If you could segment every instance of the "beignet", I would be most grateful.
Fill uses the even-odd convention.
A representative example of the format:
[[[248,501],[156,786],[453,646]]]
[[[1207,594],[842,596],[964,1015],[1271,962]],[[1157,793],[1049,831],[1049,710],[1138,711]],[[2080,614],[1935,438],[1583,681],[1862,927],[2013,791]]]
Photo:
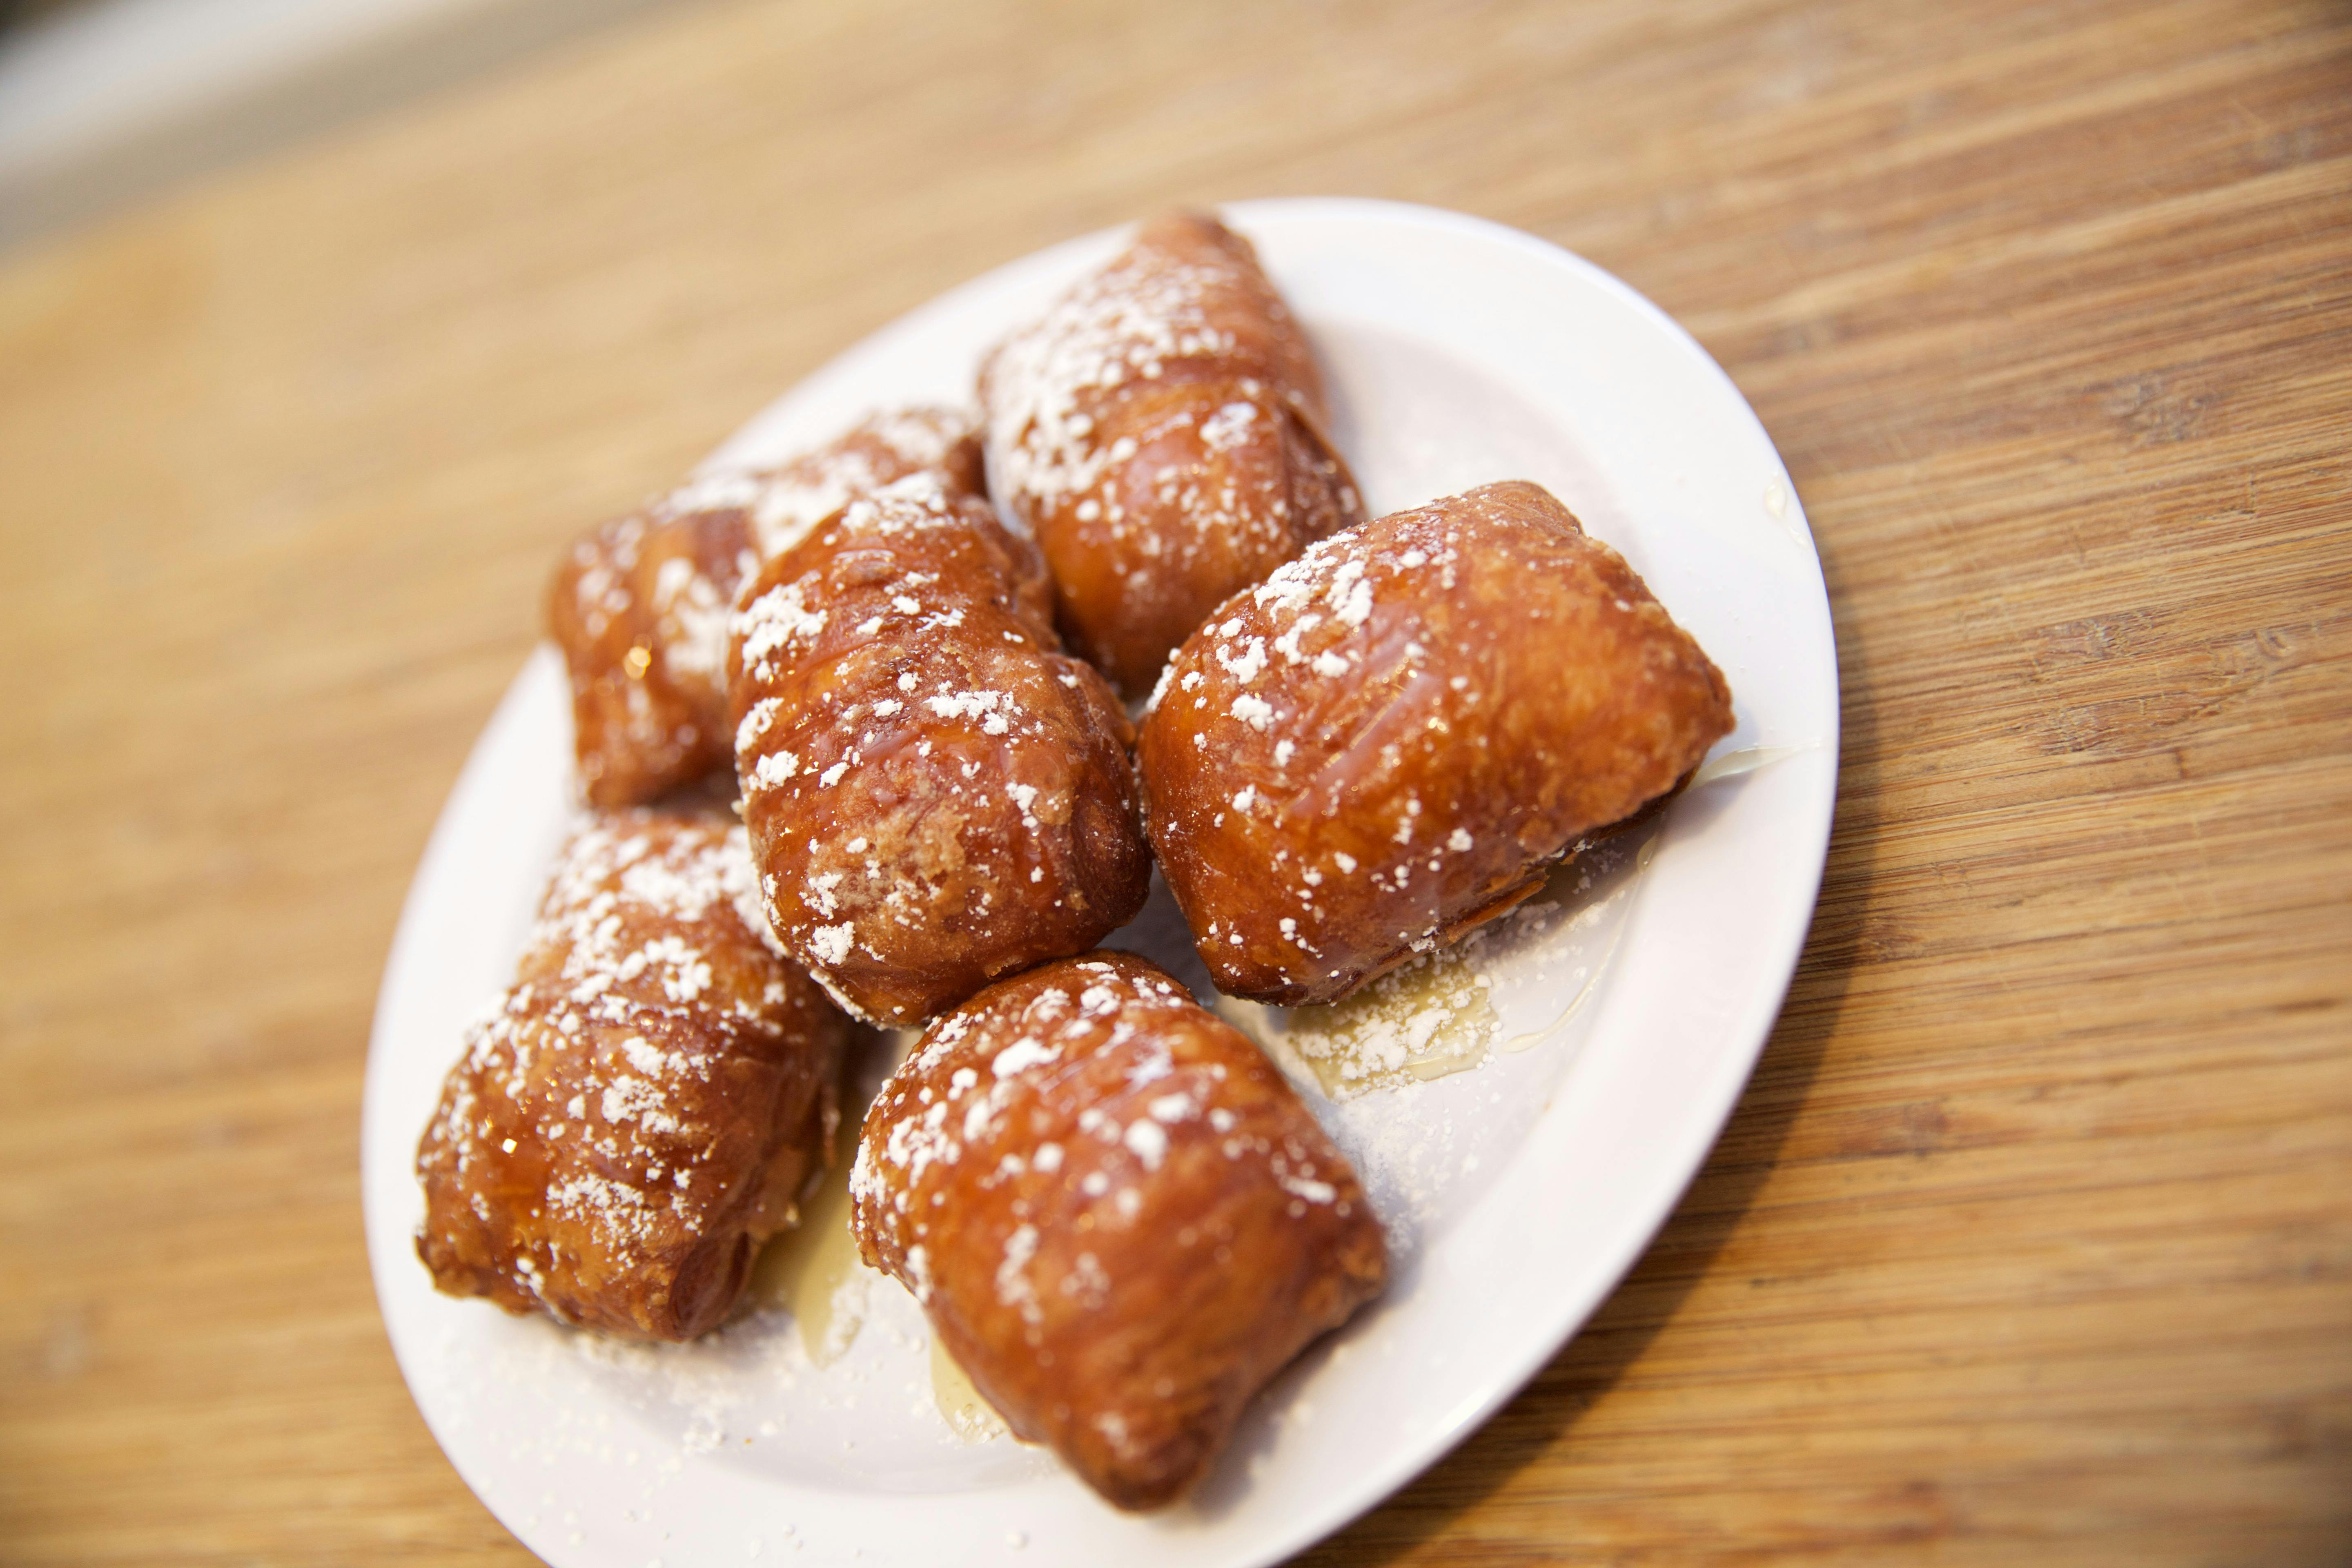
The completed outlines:
[[[1547,866],[1590,831],[1619,821],[1675,787],[1734,722],[1725,679],[1623,562],[1539,486],[1495,483],[1332,536],[1227,604],[1172,658],[1140,729],[1139,752],[1150,835],[1163,872],[1218,987],[1232,994],[1286,1005],[1334,1001],[1411,954],[1447,943],[1533,892]]]
[[[1102,952],[1046,965],[995,984],[934,1025],[868,1110],[851,1176],[852,1224],[866,1263],[898,1277],[920,1300],[944,1346],[1019,1436],[1046,1443],[1091,1487],[1122,1509],[1153,1509],[1178,1498],[1209,1468],[1250,1398],[1307,1343],[1344,1321],[1385,1285],[1386,1244],[1352,1170],[1260,1050],[1150,963],[1123,952]]]
[[[770,471],[721,473],[699,479],[580,540],[565,556],[550,588],[547,623],[566,659],[572,695],[578,768],[585,796],[595,806],[613,807],[642,802],[730,764],[724,669],[727,622],[740,586],[758,568],[851,500],[914,472],[929,471],[960,493],[982,494],[980,444],[970,416],[944,409],[916,409],[869,417],[833,441]]]
[[[759,909],[743,829],[722,820],[635,809],[592,821],[566,846],[509,994],[471,1031],[416,1154],[427,1207],[416,1247],[440,1289],[635,1340],[683,1341],[715,1328],[737,1300],[759,1243],[793,1222],[796,1196],[829,1163],[846,1021],[774,948]]]
[[[1257,581],[1307,543],[1363,516],[1354,484],[1328,437],[1321,384],[1303,334],[1260,268],[1251,244],[1210,216],[1178,213],[1144,225],[1129,250],[1067,292],[1041,321],[1011,337],[985,362],[981,379],[992,495],[1038,541],[1055,580],[1057,618],[1074,650],[1099,667],[1126,697],[1142,696],[1171,650],[1230,593]]]
[[[1034,548],[1004,530],[991,509],[919,475],[852,504],[758,575],[737,618],[732,694],[738,773],[768,914],[785,947],[844,1005],[871,1023],[913,1024],[961,1001],[998,974],[1085,949],[1136,912],[1149,889],[1149,861],[1132,788],[1129,721],[1098,673],[1060,651]]]

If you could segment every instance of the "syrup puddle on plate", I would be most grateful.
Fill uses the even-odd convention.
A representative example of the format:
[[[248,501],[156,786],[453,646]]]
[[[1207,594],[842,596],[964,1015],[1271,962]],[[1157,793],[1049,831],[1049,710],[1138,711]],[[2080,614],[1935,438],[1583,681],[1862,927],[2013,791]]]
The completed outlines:
[[[803,1351],[814,1369],[832,1368],[853,1346],[871,1313],[873,1290],[896,1285],[863,1263],[850,1224],[849,1173],[857,1130],[881,1083],[909,1053],[919,1035],[899,1030],[890,1037],[854,1043],[852,1071],[845,1075],[839,1159],[801,1205],[797,1225],[771,1240],[756,1262],[747,1296],[754,1307],[782,1308],[793,1321]],[[1010,1435],[1009,1428],[933,1335],[929,1352],[929,1382],[933,1402],[949,1428],[965,1443],[983,1443]]]
[[[1819,748],[1819,742],[1794,746],[1752,746],[1721,754],[1705,763],[1694,774],[1689,788],[1696,789],[1722,779],[1740,775]]]
[[[1475,1068],[1496,1051],[1522,1052],[1553,1035],[1591,996],[1624,929],[1634,889],[1654,849],[1658,825],[1651,822],[1602,841],[1556,869],[1538,894],[1453,945],[1413,959],[1337,1004],[1285,1009],[1218,998],[1217,1010],[1280,1059],[1303,1069],[1332,1101],[1426,1082]]]
[[[934,1335],[931,1345],[930,1368],[933,1395],[941,1415],[957,1435],[969,1442],[984,1442],[1011,1435],[1009,1427]]]
[[[872,1274],[863,1267],[849,1225],[848,1151],[845,1147],[817,1189],[801,1205],[798,1225],[772,1240],[758,1258],[748,1294],[753,1301],[784,1308],[793,1319],[809,1362],[818,1367],[832,1365],[850,1347],[866,1318],[866,1286]]]
[[[844,1158],[802,1206],[800,1223],[771,1242],[757,1260],[749,1293],[752,1302],[782,1308],[793,1319],[810,1364],[820,1369],[835,1365],[852,1347],[868,1315],[870,1290],[889,1282],[863,1264],[849,1224],[848,1159]],[[959,1437],[972,1444],[1009,1436],[1009,1429],[934,1336],[929,1356],[929,1385],[940,1416]]]

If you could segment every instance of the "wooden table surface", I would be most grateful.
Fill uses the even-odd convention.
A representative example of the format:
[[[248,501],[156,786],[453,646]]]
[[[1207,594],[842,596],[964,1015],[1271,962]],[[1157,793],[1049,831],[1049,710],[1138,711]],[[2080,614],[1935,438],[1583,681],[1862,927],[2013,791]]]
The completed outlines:
[[[536,593],[563,540],[671,479],[734,425],[834,352],[950,284],[1050,241],[1178,202],[1332,192],[1426,201],[1516,224],[1593,258],[1674,312],[1730,372],[1778,442],[1811,514],[1834,611],[1844,692],[1841,800],[1819,911],[1780,1023],[1713,1158],[1626,1282],[1503,1415],[1307,1563],[2322,1564],[2352,1560],[2352,14],[2339,4],[1776,5],[934,5],[845,3],[679,7],[41,248],[0,255],[0,1561],[16,1563],[528,1562],[431,1442],[388,1354],[362,1250],[356,1140],[371,1005],[404,888],[467,746],[536,637]]]

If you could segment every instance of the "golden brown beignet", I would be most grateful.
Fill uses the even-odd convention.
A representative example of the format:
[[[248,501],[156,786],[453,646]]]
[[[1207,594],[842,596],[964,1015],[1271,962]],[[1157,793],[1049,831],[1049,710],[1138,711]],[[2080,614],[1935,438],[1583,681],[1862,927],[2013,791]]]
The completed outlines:
[[[1407,956],[1447,943],[1531,893],[1549,861],[1672,788],[1734,724],[1724,678],[1613,550],[1590,538],[1559,500],[1531,483],[1494,484],[1335,535],[1226,605],[1172,658],[1141,728],[1139,753],[1152,847],[1217,985],[1233,994],[1287,1005],[1334,1001]]]
[[[941,409],[917,409],[870,417],[832,442],[771,471],[720,473],[690,482],[639,511],[587,534],[567,552],[551,586],[547,608],[551,633],[565,655],[572,693],[578,768],[587,800],[605,808],[643,802],[730,763],[724,676],[727,617],[751,573],[851,500],[914,472],[930,471],[961,493],[982,494],[980,443],[969,416]]]
[[[1099,667],[1129,698],[1146,692],[1168,655],[1230,593],[1256,582],[1310,542],[1362,518],[1358,492],[1328,436],[1321,384],[1303,334],[1260,268],[1250,243],[1209,216],[1179,213],[1144,225],[1129,250],[1066,293],[1043,318],[993,352],[981,374],[992,494],[1037,539],[1055,576],[1058,621],[1075,650]]]
[[[1132,787],[1129,721],[1097,672],[1060,652],[1034,546],[1003,530],[992,510],[919,475],[856,501],[759,574],[736,621],[733,696],[738,773],[769,915],[782,943],[839,1001],[869,1022],[919,1023],[1011,970],[1085,949],[1135,913],[1148,891],[1149,864]]]
[[[1047,1443],[1087,1484],[1122,1509],[1158,1508],[1189,1489],[1223,1447],[1246,1402],[1308,1342],[1344,1321],[1384,1287],[1386,1244],[1352,1170],[1263,1053],[1154,965],[1125,952],[1103,952],[1046,965],[995,984],[931,1027],[867,1112],[852,1175],[853,1227],[866,1262],[900,1279],[922,1302],[944,1346],[1020,1436]]]
[[[566,847],[512,988],[494,1013],[474,1026],[416,1155],[427,1208],[416,1246],[439,1289],[633,1339],[683,1341],[717,1326],[739,1297],[759,1243],[793,1222],[796,1196],[830,1159],[846,1021],[768,939],[742,828],[721,820],[637,809],[593,820]]]

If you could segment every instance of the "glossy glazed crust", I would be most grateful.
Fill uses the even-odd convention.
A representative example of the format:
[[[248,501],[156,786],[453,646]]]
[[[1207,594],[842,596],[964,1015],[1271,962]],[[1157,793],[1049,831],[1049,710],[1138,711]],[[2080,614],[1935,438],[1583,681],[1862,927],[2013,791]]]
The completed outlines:
[[[1091,1487],[1122,1509],[1155,1509],[1181,1496],[1210,1468],[1250,1398],[1307,1343],[1344,1321],[1384,1287],[1385,1241],[1351,1169],[1263,1053],[1144,959],[1100,952],[1002,981],[934,1025],[867,1113],[852,1176],[853,1224],[864,1258],[912,1289],[953,1357],[1020,1436],[1046,1443]]]
[[[577,542],[560,563],[546,601],[549,632],[564,654],[572,694],[577,763],[584,796],[592,805],[608,808],[643,802],[730,764],[724,668],[727,620],[742,584],[758,568],[853,499],[915,472],[934,472],[959,493],[982,494],[981,446],[970,417],[950,410],[917,409],[869,417],[835,440],[772,471],[722,473],[693,481],[635,513],[603,526]]]
[[[829,1161],[847,1020],[764,939],[743,832],[730,822],[631,810],[594,820],[566,847],[511,992],[472,1030],[417,1151],[427,1210],[417,1247],[439,1289],[635,1340],[683,1341],[718,1326],[740,1295],[759,1242],[792,1223],[795,1198]]]
[[[572,699],[577,769],[583,795],[594,806],[616,807],[644,801],[706,774],[726,760],[723,690],[724,623],[737,588],[756,564],[748,507],[695,506],[677,510],[658,503],[583,537],[567,552],[550,587],[546,612],[550,634],[564,655]]]
[[[873,1023],[913,1024],[962,1000],[998,974],[1085,949],[1140,908],[1150,874],[1132,785],[1129,721],[1098,673],[1060,651],[1034,548],[1004,530],[986,503],[954,498],[919,476],[852,505],[760,574],[737,620],[734,707],[738,773],[770,918],[785,948],[845,1005]]]
[[[1286,1005],[1334,1001],[1410,954],[1447,943],[1533,891],[1546,866],[1591,831],[1619,821],[1673,788],[1734,723],[1728,689],[1720,673],[1622,560],[1538,486],[1506,482],[1381,519],[1321,542],[1255,589],[1236,595],[1175,655],[1140,730],[1139,753],[1152,847],[1218,986],[1233,994]]]
[[[1148,689],[1167,655],[1230,593],[1257,581],[1312,541],[1361,519],[1361,506],[1348,471],[1328,437],[1320,383],[1304,336],[1261,269],[1250,244],[1209,216],[1179,213],[1144,225],[1129,250],[1070,291],[1042,319],[992,353],[981,375],[992,493],[1037,540],[1055,577],[1057,618],[1071,645],[1131,699]]]

